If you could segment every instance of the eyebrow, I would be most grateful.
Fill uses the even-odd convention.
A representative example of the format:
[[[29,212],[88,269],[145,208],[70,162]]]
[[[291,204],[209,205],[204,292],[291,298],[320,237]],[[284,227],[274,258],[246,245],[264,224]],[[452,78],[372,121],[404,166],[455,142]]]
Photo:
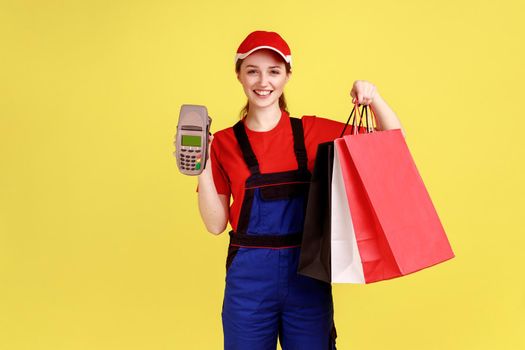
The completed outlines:
[[[247,65],[246,68],[250,67],[259,68],[258,66],[254,65]],[[271,66],[268,68],[277,68],[281,69],[281,66]]]

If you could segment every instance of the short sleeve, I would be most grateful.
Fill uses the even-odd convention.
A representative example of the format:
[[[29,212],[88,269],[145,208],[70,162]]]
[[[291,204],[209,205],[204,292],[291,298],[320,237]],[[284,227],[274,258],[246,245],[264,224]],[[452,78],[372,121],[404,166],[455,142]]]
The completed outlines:
[[[230,187],[230,183],[222,165],[219,154],[220,150],[220,143],[216,143],[214,138],[211,147],[210,155],[211,159],[212,171],[214,182],[216,187],[217,193],[227,195],[225,196],[230,196],[231,191]]]
[[[345,127],[346,122],[341,122],[325,118],[314,116],[302,116],[303,126],[308,139],[312,140],[314,144],[324,143],[339,138],[344,130],[344,135],[350,134],[352,130],[351,126]],[[365,132],[365,127],[360,126],[358,131],[361,133]]]

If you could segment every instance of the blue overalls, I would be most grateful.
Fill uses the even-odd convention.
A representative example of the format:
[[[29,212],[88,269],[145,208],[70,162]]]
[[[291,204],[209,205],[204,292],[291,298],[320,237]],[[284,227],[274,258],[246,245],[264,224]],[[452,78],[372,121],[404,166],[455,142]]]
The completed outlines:
[[[233,128],[238,143],[251,174],[246,180],[244,197],[236,232],[231,231],[226,264],[226,282],[222,314],[224,337],[224,349],[229,350],[276,350],[278,337],[283,350],[334,350],[336,334],[333,319],[333,304],[330,284],[308,277],[297,274],[299,255],[309,184],[311,175],[307,168],[307,159],[301,119],[290,118],[294,140],[294,150],[298,166],[298,170],[260,174],[258,162],[250,145],[243,123],[239,121]]]

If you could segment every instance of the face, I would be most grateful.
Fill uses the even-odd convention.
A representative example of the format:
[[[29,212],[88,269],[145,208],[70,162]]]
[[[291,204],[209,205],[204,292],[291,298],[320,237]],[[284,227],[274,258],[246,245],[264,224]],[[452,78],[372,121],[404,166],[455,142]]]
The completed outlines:
[[[285,62],[279,54],[271,50],[262,49],[254,52],[244,59],[237,75],[238,79],[242,85],[245,93],[251,106],[256,106],[262,108],[270,106],[276,103],[279,104],[279,98],[283,92],[284,86],[288,81],[290,74],[286,72]]]

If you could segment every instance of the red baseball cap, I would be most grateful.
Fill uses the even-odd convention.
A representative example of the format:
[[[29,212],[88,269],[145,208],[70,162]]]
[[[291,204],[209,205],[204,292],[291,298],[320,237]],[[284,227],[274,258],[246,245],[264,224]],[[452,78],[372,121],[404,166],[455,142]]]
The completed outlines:
[[[238,59],[243,59],[257,50],[262,49],[269,49],[277,52],[291,67],[291,52],[289,47],[285,40],[276,32],[262,31],[254,31],[247,36],[240,45],[235,56],[235,63],[237,63]]]

